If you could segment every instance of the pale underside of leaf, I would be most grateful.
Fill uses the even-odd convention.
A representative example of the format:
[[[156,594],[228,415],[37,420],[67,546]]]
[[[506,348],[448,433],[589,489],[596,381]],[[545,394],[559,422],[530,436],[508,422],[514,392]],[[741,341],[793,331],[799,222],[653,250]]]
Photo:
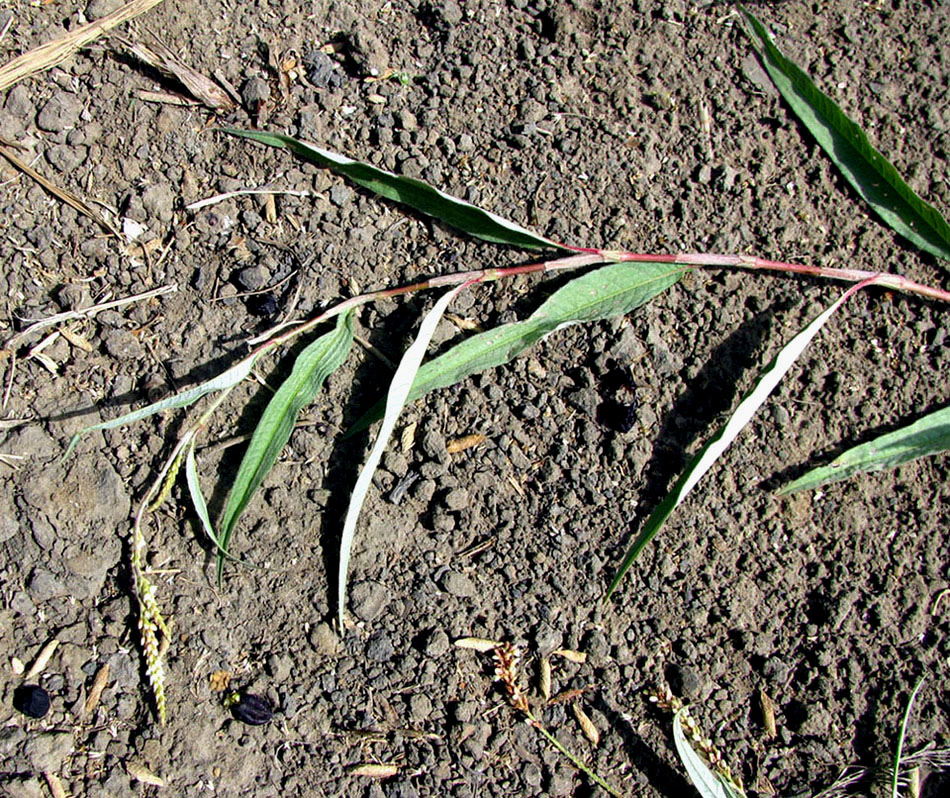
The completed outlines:
[[[561,245],[536,234],[517,224],[443,192],[417,179],[401,176],[279,133],[222,128],[223,132],[275,147],[287,149],[300,156],[347,178],[358,185],[390,200],[437,219],[465,233],[486,241],[531,249],[567,249]]]
[[[526,320],[510,323],[470,337],[423,365],[419,371],[407,401],[412,401],[435,389],[451,386],[474,374],[506,363],[547,335],[569,324],[592,321],[625,314],[645,303],[677,282],[688,267],[658,263],[617,263],[594,270],[572,280],[560,288]],[[378,403],[354,425],[354,429],[362,429],[382,416],[382,403]]]
[[[223,512],[218,535],[210,532],[211,539],[217,542],[219,548],[217,562],[219,580],[223,565],[236,524],[253,496],[278,459],[281,451],[289,439],[300,411],[313,401],[328,376],[343,363],[349,353],[353,338],[353,310],[338,316],[335,328],[309,344],[296,358],[291,373],[271,398],[256,426],[233,483]]]
[[[711,437],[689,463],[669,493],[649,516],[642,530],[629,549],[607,591],[607,599],[611,596],[638,555],[655,536],[670,515],[682,502],[748,423],[815,336],[833,314],[862,284],[858,284],[847,291],[834,303],[811,322],[789,342],[763,370],[754,386],[743,398],[725,425]]]
[[[676,712],[673,719],[673,734],[675,748],[692,783],[703,798],[739,798],[741,793],[714,773],[702,758],[695,751],[684,733],[681,715],[686,711],[686,707]]]
[[[950,451],[950,406],[928,414],[911,424],[849,449],[837,457],[829,464],[815,468],[780,489],[778,493],[782,495],[813,488],[846,479],[858,473],[875,471],[896,466],[924,456]]]
[[[339,558],[338,585],[338,614],[341,633],[344,629],[344,614],[349,561],[358,519],[374,474],[404,406],[415,378],[437,325],[448,305],[470,283],[465,283],[444,294],[423,319],[416,338],[403,356],[390,385],[382,424],[373,447],[362,468],[351,496],[341,535]]]
[[[64,460],[72,453],[81,438],[88,433],[112,429],[129,424],[166,410],[180,408],[188,406],[207,394],[228,389],[238,384],[249,375],[260,353],[257,351],[217,376],[193,388],[186,390],[114,419],[84,428],[73,436],[63,456]]]
[[[871,145],[865,133],[841,109],[835,102],[817,88],[808,75],[779,51],[763,25],[749,11],[744,12],[750,27],[750,35],[774,84],[790,107],[856,191],[890,227],[920,248],[942,259],[950,259],[950,226],[937,209],[918,196],[902,178],[894,166]]]

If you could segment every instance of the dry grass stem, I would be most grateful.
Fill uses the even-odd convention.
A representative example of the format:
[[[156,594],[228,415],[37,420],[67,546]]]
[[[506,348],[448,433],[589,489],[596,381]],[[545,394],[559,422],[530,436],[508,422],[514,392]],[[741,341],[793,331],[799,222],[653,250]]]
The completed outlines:
[[[118,229],[99,212],[82,199],[70,191],[56,185],[35,170],[6,147],[0,147],[0,154],[16,168],[34,180],[48,192],[55,197],[92,220],[107,232],[116,236],[120,235]]]
[[[4,91],[26,77],[60,64],[80,49],[86,46],[117,26],[140,15],[158,4],[163,0],[132,0],[113,12],[96,21],[88,23],[58,38],[44,44],[12,60],[0,69],[0,91]]]
[[[230,199],[236,197],[250,195],[263,195],[272,197],[275,195],[285,195],[301,197],[307,197],[312,196],[313,192],[296,190],[258,189],[241,189],[217,195],[201,200],[196,201],[185,206],[185,210],[196,211]]]
[[[766,735],[769,739],[774,739],[777,734],[777,729],[775,717],[775,705],[773,701],[770,697],[764,690],[760,689],[759,694],[759,701],[761,714]]]
[[[149,300],[153,298],[177,291],[177,285],[171,284],[135,295],[94,305],[82,310],[67,311],[35,322],[6,341],[4,347],[9,350],[15,349],[26,339],[45,329],[73,320],[91,318],[100,312],[113,309],[137,302]]]

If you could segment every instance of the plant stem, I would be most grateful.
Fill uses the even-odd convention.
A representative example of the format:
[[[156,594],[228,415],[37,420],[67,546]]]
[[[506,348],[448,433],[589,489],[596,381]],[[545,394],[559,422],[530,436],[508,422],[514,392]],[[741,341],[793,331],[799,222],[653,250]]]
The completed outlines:
[[[554,735],[550,733],[532,713],[526,711],[525,714],[530,724],[543,736],[563,755],[567,758],[580,770],[611,795],[619,797],[623,795],[591,769],[581,760],[560,743]]]

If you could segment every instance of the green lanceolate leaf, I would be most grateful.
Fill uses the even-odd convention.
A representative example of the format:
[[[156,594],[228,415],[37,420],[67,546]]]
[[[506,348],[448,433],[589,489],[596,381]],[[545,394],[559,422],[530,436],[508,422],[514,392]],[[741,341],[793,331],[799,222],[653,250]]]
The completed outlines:
[[[374,474],[408,396],[435,329],[450,301],[470,284],[465,283],[444,294],[424,318],[416,338],[402,358],[391,383],[387,398],[384,419],[373,447],[359,475],[350,500],[341,535],[338,578],[338,613],[340,632],[344,632],[344,613],[349,562],[358,519]]]
[[[217,376],[197,386],[114,419],[84,428],[73,436],[62,459],[64,460],[72,453],[82,436],[91,432],[111,429],[126,425],[163,411],[188,406],[207,394],[232,388],[248,376],[261,352],[256,352]]]
[[[625,314],[645,303],[677,282],[688,267],[659,263],[616,263],[594,270],[572,280],[557,291],[526,320],[507,324],[470,337],[438,357],[424,364],[419,371],[407,401],[412,401],[433,390],[456,384],[471,375],[506,363],[545,336],[566,325],[603,319]],[[378,403],[354,425],[354,430],[363,429],[382,416],[382,403]]]
[[[655,536],[672,512],[678,507],[711,467],[733,442],[819,331],[839,307],[864,284],[859,284],[849,289],[832,305],[811,322],[789,342],[763,370],[754,386],[743,398],[725,425],[710,438],[690,462],[669,493],[649,516],[642,530],[629,549],[608,589],[605,601],[610,598],[638,555]]]
[[[929,414],[909,425],[847,450],[827,465],[815,468],[780,489],[778,493],[782,495],[810,489],[849,478],[857,473],[874,471],[892,467],[924,456],[950,451],[950,406]]]
[[[277,460],[282,449],[289,439],[301,409],[312,402],[329,374],[342,364],[349,353],[353,338],[353,310],[338,316],[335,329],[312,342],[297,356],[290,375],[277,390],[265,409],[255,429],[230,491],[220,524],[219,534],[209,533],[219,546],[217,568],[219,581],[223,565],[236,524],[256,491]]]
[[[561,245],[537,235],[523,227],[462,200],[451,196],[417,179],[397,175],[370,165],[278,133],[222,128],[225,133],[250,139],[270,146],[287,149],[300,156],[347,178],[358,185],[386,198],[429,216],[472,236],[486,241],[529,249],[567,249]]]
[[[186,450],[185,459],[185,468],[186,482],[193,505],[205,532],[216,548],[220,550],[220,545],[211,522],[203,492],[200,486],[195,455],[195,447],[196,441],[193,437]]]
[[[673,725],[674,746],[692,783],[703,798],[744,798],[744,793],[733,784],[713,772],[701,756],[697,754],[685,735],[681,718],[686,709],[685,707],[674,714]]]
[[[890,227],[920,248],[940,258],[950,259],[950,226],[937,209],[918,196],[907,184],[888,160],[870,144],[866,135],[831,99],[819,90],[805,72],[784,56],[775,45],[763,25],[750,12],[744,11],[750,27],[749,33],[773,82],[788,104],[856,191]]]

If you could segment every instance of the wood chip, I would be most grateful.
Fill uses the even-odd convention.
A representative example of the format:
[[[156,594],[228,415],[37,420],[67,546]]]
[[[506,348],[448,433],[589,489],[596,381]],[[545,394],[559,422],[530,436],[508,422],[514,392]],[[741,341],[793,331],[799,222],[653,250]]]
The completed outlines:
[[[59,644],[59,640],[53,639],[46,644],[35,659],[31,667],[24,677],[24,681],[30,681],[43,672]]]
[[[486,652],[494,650],[502,645],[500,641],[471,637],[458,639],[454,643],[455,646],[460,648],[474,650],[481,652]]]
[[[399,766],[392,764],[375,764],[367,763],[351,767],[348,771],[350,775],[367,777],[381,779],[391,778],[399,773]]]
[[[277,220],[276,199],[273,193],[264,194],[264,202],[265,220],[269,223],[274,224]]]
[[[774,739],[777,735],[777,730],[775,716],[775,704],[768,694],[761,688],[758,695],[761,714],[766,735],[770,739]]]
[[[126,764],[126,771],[133,779],[152,786],[162,787],[166,784],[165,780],[151,772],[149,769],[142,764],[137,762],[130,762]]]
[[[145,12],[159,4],[163,0],[133,0],[98,20],[83,25],[14,59],[0,69],[0,93],[25,78],[35,73],[46,70],[63,62],[80,49],[86,46],[113,28]]]
[[[472,434],[451,440],[447,443],[446,448],[449,454],[455,454],[477,446],[485,441],[486,436],[481,434]]]
[[[68,798],[68,794],[61,781],[58,776],[54,773],[46,771],[43,774],[53,798]]]
[[[577,702],[571,705],[573,713],[585,737],[595,746],[599,745],[600,739],[600,733],[590,718]]]
[[[552,655],[556,655],[564,658],[574,663],[583,664],[587,661],[587,653],[569,649],[559,649],[552,652]]]
[[[539,666],[539,684],[541,696],[545,701],[549,701],[551,697],[552,681],[552,676],[550,660],[547,658],[541,658]]]
[[[83,712],[85,716],[91,715],[96,708],[100,700],[102,692],[108,684],[110,673],[110,667],[107,662],[98,671],[91,687],[83,708]]]

